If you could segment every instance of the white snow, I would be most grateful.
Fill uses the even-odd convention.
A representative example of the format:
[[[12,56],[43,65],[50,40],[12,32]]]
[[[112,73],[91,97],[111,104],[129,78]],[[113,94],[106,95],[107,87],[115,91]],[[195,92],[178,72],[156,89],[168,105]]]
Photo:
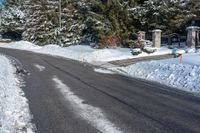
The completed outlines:
[[[115,73],[111,71],[106,69],[99,68],[95,68],[94,71],[99,73],[108,74],[113,74]]]
[[[100,108],[94,107],[90,105],[86,104],[83,104],[84,100],[79,97],[73,93],[69,87],[63,83],[60,79],[55,76],[54,78],[53,76],[53,81],[55,82],[56,86],[65,98],[66,100],[70,102],[71,106],[72,106],[76,113],[76,115],[80,116],[81,118],[85,120],[90,124],[101,132],[104,133],[122,133],[119,128],[115,126],[112,122],[108,120],[104,114],[104,113]]]
[[[51,45],[41,46],[37,46],[31,43],[24,41],[19,41],[21,42],[4,43],[0,43],[0,47],[10,48],[17,49],[25,50],[34,52],[52,55],[64,57],[68,58],[85,62],[93,63],[98,62],[109,62],[109,61],[125,59],[136,58],[146,56],[152,55],[151,56],[155,55],[159,55],[175,53],[176,51],[166,48],[158,48],[156,52],[151,54],[143,53],[139,55],[135,56],[132,55],[130,49],[126,48],[106,49],[94,49],[89,46],[81,45],[79,45],[67,47],[64,48],[57,45]]]
[[[46,68],[43,66],[38,64],[34,64],[35,67],[41,72],[45,70]]]
[[[183,65],[195,65],[200,66],[200,52],[195,53],[183,54],[182,61],[183,59]],[[181,63],[180,62],[180,58],[175,58],[171,59],[163,60],[159,61],[164,63],[167,62],[177,64]]]
[[[34,126],[30,123],[32,118],[29,109],[28,100],[24,97],[24,93],[20,87],[22,86],[22,85],[19,80],[15,74],[15,69],[7,58],[1,55],[0,56],[0,65],[1,63],[0,72],[0,133],[30,133],[34,132],[33,127]]]
[[[200,53],[190,53],[192,54],[187,54],[183,55],[183,64],[180,64],[180,58],[168,59],[166,60],[154,61],[137,63],[137,64],[119,68],[111,68],[121,73],[126,74],[130,76],[141,78],[158,82],[171,86],[178,88],[185,91],[197,93],[200,93]]]

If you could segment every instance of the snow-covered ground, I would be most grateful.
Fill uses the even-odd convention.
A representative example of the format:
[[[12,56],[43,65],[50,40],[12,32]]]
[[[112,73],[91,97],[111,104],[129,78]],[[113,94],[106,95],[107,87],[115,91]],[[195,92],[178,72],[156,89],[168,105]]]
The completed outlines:
[[[135,56],[132,55],[130,49],[126,48],[108,49],[94,49],[89,46],[81,45],[72,46],[64,48],[61,47],[57,45],[53,45],[39,46],[33,44],[25,41],[19,41],[21,42],[4,43],[0,43],[0,47],[11,48],[25,50],[46,54],[54,55],[68,58],[85,62],[93,63],[98,62],[109,62],[109,61],[125,59],[136,58],[146,56],[150,56],[146,53],[143,53],[139,55]],[[166,48],[160,48],[154,53],[150,55],[157,55],[170,54],[174,52],[173,50]]]
[[[105,69],[101,68],[95,68],[94,71],[99,73],[108,74],[115,74],[115,72]]]
[[[169,59],[157,61],[143,62],[132,65],[126,67],[122,67],[112,68],[112,70],[116,70],[121,73],[131,76],[140,78],[154,81],[171,86],[176,87],[182,90],[190,92],[199,93],[200,93],[200,53],[198,52],[196,53],[192,53],[183,55],[183,64],[180,64],[180,58]]]
[[[24,96],[24,94],[21,88],[19,88],[23,85],[21,84],[19,79],[15,74],[15,69],[7,58],[1,55],[0,56],[0,65],[1,63],[0,72],[0,133],[30,133],[34,132],[33,129],[31,122],[32,117],[31,117],[27,100]]]

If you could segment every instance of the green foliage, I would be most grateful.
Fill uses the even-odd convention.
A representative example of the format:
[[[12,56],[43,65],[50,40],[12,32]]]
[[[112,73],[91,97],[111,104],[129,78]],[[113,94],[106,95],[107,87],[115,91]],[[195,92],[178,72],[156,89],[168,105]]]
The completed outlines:
[[[186,2],[185,4],[181,3],[184,1],[180,0],[173,1],[171,0],[147,0],[143,4],[139,6],[132,12],[132,16],[136,19],[137,19],[141,26],[140,29],[148,32],[154,29],[160,29],[162,30],[164,34],[168,34],[179,31],[183,26],[187,24],[187,22],[193,17],[192,8],[188,6],[191,5],[193,5]],[[191,0],[192,3],[195,1]],[[196,1],[196,3],[200,3],[198,2]]]
[[[107,36],[120,36],[121,40],[122,40],[121,42],[124,46],[128,46],[130,45],[125,42],[127,41],[123,41],[129,39],[129,33],[135,32],[135,28],[133,24],[133,20],[134,21],[129,15],[128,9],[135,6],[137,3],[137,1],[135,0],[129,0],[127,3],[122,0],[108,0],[103,2],[99,0],[100,1],[92,0],[88,0],[87,2],[90,6],[90,10],[88,11],[89,17],[89,19],[87,19],[87,26],[90,33],[93,34],[99,39],[102,37]]]
[[[137,55],[141,54],[142,52],[142,50],[138,48],[136,49],[132,49],[131,51],[132,55],[136,56]]]
[[[135,42],[136,41],[127,39],[122,41],[125,46],[130,48],[134,48],[135,44]]]
[[[121,45],[125,47],[138,47],[134,40],[135,40],[137,31],[143,30],[150,33],[150,31],[158,28],[162,30],[164,34],[169,34],[175,32],[185,32],[185,26],[189,25],[190,21],[193,19],[199,19],[200,13],[199,8],[200,4],[199,0],[194,0],[186,1],[184,5],[182,0],[174,0],[176,1],[168,0],[62,0],[61,4],[62,8],[61,18],[62,27],[59,26],[60,22],[59,1],[51,0],[6,0],[5,10],[11,14],[12,18],[7,17],[2,19],[7,23],[2,25],[1,29],[4,31],[16,31],[22,33],[24,39],[38,44],[43,45],[50,43],[55,43],[63,46],[67,46],[77,44],[83,42],[91,43],[89,42],[100,43],[102,38],[111,37],[119,38]],[[11,8],[24,12],[25,16],[22,18],[11,12]]]

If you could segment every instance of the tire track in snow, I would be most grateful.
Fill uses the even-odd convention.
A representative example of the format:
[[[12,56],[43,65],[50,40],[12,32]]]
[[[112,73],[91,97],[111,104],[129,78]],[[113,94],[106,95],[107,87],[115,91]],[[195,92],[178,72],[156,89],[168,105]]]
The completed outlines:
[[[83,102],[84,100],[75,95],[70,89],[67,85],[66,85],[59,79],[55,76],[52,78],[56,85],[56,88],[59,89],[59,90],[65,98],[67,100],[70,102],[76,112],[77,116],[78,115],[85,120],[94,127],[100,131],[104,133],[121,133],[123,132],[110,121],[108,120],[101,109],[87,104],[83,104]]]

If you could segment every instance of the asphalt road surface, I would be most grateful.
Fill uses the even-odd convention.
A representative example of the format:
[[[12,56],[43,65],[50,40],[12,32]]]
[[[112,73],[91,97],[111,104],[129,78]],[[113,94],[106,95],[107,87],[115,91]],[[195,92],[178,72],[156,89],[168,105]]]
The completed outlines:
[[[181,133],[200,133],[200,99],[197,97],[185,92],[156,83],[127,77],[117,74],[105,74],[94,72],[94,67],[88,64],[62,58],[16,50],[2,49],[1,47],[0,53],[6,54],[19,60],[23,65],[24,69],[30,72],[30,75],[24,76],[25,86],[23,89],[27,98],[28,98],[31,112],[33,116],[33,123],[35,123],[38,133],[98,133],[102,132],[109,133]]]

